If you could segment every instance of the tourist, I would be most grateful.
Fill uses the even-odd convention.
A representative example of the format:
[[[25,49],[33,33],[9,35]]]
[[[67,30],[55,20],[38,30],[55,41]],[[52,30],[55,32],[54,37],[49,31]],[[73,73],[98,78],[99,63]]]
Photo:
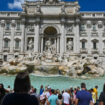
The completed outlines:
[[[3,86],[3,84],[0,84],[0,105],[1,105],[2,100],[5,94],[4,84]]]
[[[104,92],[101,92],[99,99],[99,105],[105,105],[105,84],[104,82],[103,91]]]
[[[48,85],[48,90],[51,96],[52,93],[51,90],[51,86]]]
[[[14,93],[11,93],[5,96],[3,100],[2,105],[39,105],[37,98],[34,96],[29,94],[30,88],[31,87],[30,83],[30,79],[28,73],[24,72],[20,72],[20,74],[19,72],[15,79],[14,86]]]
[[[34,87],[32,86],[31,85],[30,94],[34,93]]]
[[[9,92],[11,92],[11,89],[9,84],[6,90]]]
[[[52,95],[48,98],[47,105],[57,105],[58,101],[58,96],[54,94],[54,89],[51,89],[51,93]]]
[[[95,93],[96,97],[96,101],[95,105],[97,105],[98,95],[98,86],[95,86],[95,88],[93,88],[93,90]]]
[[[41,85],[40,90],[40,94],[41,96],[44,91],[43,85]]]
[[[45,87],[45,91],[42,93],[41,98],[42,96],[45,97],[44,102],[45,100],[45,105],[47,105],[47,101],[50,96],[49,90],[47,86]]]
[[[74,89],[73,100],[71,100],[73,105],[75,104],[76,98],[77,88]]]
[[[62,96],[63,96],[63,104],[65,105],[69,105],[70,103],[70,96],[67,89],[66,91],[65,89],[65,91]]]
[[[62,105],[63,103],[62,94],[59,93],[58,96],[58,105]]]
[[[78,85],[77,90],[77,92],[80,91],[80,87]]]
[[[47,100],[49,98],[51,94],[50,93],[50,89],[51,88],[47,87],[45,89],[45,93]]]
[[[39,102],[39,97],[40,99],[39,94],[37,94],[37,89],[35,88],[34,87],[33,92],[31,95],[34,95],[38,100]]]
[[[96,95],[93,89],[91,89],[92,98],[93,102],[94,105],[96,104]]]
[[[46,105],[46,97],[43,93],[41,96],[40,94],[40,105]]]
[[[90,92],[86,91],[86,87],[85,83],[81,83],[81,91],[78,91],[76,95],[76,100],[75,105],[93,105],[92,98],[92,96]]]

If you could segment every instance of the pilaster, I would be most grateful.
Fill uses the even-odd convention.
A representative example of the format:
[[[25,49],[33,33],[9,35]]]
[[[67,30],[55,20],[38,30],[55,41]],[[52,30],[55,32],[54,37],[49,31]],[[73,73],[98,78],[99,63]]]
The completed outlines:
[[[23,53],[25,50],[25,45],[26,47],[25,40],[25,36],[26,38],[25,31],[25,19],[22,19],[22,24],[21,25],[22,29],[21,27],[22,34],[21,45],[21,52]]]
[[[4,31],[5,21],[2,21],[1,19],[0,31],[1,29],[0,36],[0,52],[3,52],[3,36],[4,32],[2,31]]]
[[[11,35],[10,48],[10,53],[13,53],[14,49],[14,37],[15,31],[15,27],[16,23],[15,25],[15,20],[12,20],[11,27]]]
[[[75,25],[74,31],[75,35],[74,40],[74,53],[80,53],[80,37],[79,24],[79,19],[77,19]]]
[[[65,51],[65,35],[64,24],[61,24],[61,31],[60,44],[60,53],[62,56]]]
[[[38,53],[39,49],[39,24],[36,23],[35,26],[35,30],[34,43],[34,52],[37,53]]]

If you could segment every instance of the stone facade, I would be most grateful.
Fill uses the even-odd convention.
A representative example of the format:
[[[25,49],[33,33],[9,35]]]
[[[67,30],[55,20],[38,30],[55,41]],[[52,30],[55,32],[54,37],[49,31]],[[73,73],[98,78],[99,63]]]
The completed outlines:
[[[81,12],[79,11],[80,7],[77,1],[75,2],[63,2],[54,0],[54,1],[50,0],[46,0],[44,1],[25,1],[24,5],[23,3],[22,5],[23,11],[21,12],[0,12],[0,59],[2,59],[6,61],[12,58],[21,57],[27,56],[28,52],[32,52],[34,54],[42,54],[46,52],[49,52],[53,54],[76,56],[78,56],[82,58],[90,57],[96,59],[104,59],[105,55],[105,12]]]

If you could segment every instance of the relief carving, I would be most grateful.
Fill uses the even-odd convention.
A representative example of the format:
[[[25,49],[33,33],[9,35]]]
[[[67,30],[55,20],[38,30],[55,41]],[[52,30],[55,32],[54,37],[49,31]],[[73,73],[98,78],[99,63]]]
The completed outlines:
[[[71,27],[67,28],[67,34],[70,34],[73,30],[73,26],[69,26]]]
[[[34,25],[31,25],[27,26],[27,31],[30,32],[34,32]]]
[[[66,13],[69,14],[74,14],[74,8],[66,8]]]

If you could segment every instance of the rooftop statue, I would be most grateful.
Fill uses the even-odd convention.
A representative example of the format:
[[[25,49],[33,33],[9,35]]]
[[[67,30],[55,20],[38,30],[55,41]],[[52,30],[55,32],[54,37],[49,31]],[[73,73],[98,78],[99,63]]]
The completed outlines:
[[[54,3],[58,3],[59,0],[44,0],[45,3],[52,3],[50,4]]]

